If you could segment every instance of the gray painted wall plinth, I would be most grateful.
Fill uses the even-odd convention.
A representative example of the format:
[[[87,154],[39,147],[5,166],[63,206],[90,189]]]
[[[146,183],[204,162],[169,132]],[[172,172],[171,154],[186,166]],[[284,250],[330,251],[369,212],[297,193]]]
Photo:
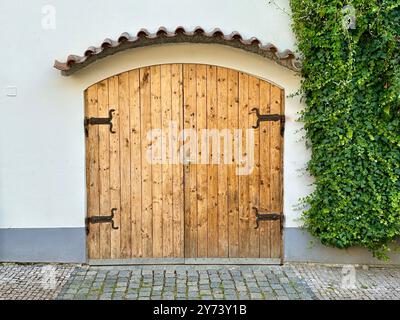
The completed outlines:
[[[86,237],[85,228],[43,228],[27,229],[0,229],[0,262],[48,262],[71,263],[86,263]]]
[[[36,229],[0,229],[0,262],[28,262],[81,263],[87,263],[86,250],[86,237],[85,228],[38,228]],[[323,246],[317,239],[313,239],[307,232],[299,228],[284,228],[284,262],[297,262],[318,263],[339,264],[400,265],[400,253],[392,254],[390,261],[384,262],[374,258],[370,252],[363,248],[353,248],[344,250]],[[277,259],[276,264],[280,264]],[[309,243],[314,240],[313,244]]]
[[[314,238],[308,233],[306,231],[299,228],[285,228],[284,232],[285,256],[285,262],[300,262],[336,264],[356,264],[379,265],[400,265],[400,253],[395,253],[390,255],[390,261],[386,262],[374,258],[370,252],[363,248],[352,248],[345,250],[325,246],[321,244],[319,240]]]

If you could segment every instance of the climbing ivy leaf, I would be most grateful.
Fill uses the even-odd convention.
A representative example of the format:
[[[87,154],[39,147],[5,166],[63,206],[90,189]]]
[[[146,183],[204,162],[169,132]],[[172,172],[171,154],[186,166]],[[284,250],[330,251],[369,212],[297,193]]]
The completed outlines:
[[[390,246],[400,235],[400,0],[354,0],[350,2],[341,0],[290,0],[294,28],[303,65],[302,72],[303,79],[300,93],[307,106],[300,116],[306,131],[307,144],[313,152],[307,169],[315,178],[315,191],[303,200],[306,208],[302,218],[308,231],[326,245],[342,248],[361,246],[368,248],[378,258],[387,259]],[[342,11],[345,5],[352,5],[356,24],[350,28],[344,28],[343,19],[349,19],[345,14],[351,14],[351,10]]]

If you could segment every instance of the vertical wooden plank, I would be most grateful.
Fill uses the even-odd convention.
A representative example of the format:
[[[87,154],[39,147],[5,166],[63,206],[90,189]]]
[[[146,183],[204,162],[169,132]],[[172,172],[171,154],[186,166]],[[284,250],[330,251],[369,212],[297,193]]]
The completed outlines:
[[[130,186],[131,182],[130,179],[131,175],[130,170],[131,166],[130,159],[130,121],[129,92],[130,91],[129,84],[129,76],[127,72],[119,75],[119,107],[120,135],[120,161],[121,167],[120,171],[121,187],[121,208],[120,213],[121,221],[120,230],[121,258],[131,258],[131,215]]]
[[[249,246],[250,242],[249,231],[249,216],[250,212],[249,203],[249,178],[246,174],[239,176],[239,253],[240,257],[249,257]],[[240,129],[242,129],[242,157],[245,157],[245,147],[246,140],[245,132],[248,126],[248,120],[249,116],[248,111],[248,101],[249,79],[248,75],[239,72],[239,119]]]
[[[130,117],[130,132],[131,148],[130,152],[131,182],[130,194],[131,202],[131,245],[132,257],[143,257],[141,235],[141,226],[142,220],[141,213],[142,209],[141,204],[142,197],[141,182],[142,178],[141,163],[141,145],[142,141],[141,124],[140,88],[140,73],[138,69],[129,72],[129,95]]]
[[[239,124],[238,113],[239,104],[238,79],[239,75],[238,72],[230,69],[228,72],[228,127],[232,133],[232,162],[228,169],[228,191],[227,195],[229,220],[229,230],[228,234],[229,238],[229,257],[234,258],[239,257],[239,210],[238,179],[236,170],[238,157],[235,153],[235,134],[234,130],[238,128]]]
[[[88,166],[88,205],[87,203],[88,216],[97,216],[100,214],[99,201],[99,147],[98,126],[91,126],[87,128],[88,132],[87,142]],[[88,253],[89,259],[96,259],[100,258],[100,248],[99,244],[100,234],[100,228],[99,224],[89,224],[90,231],[88,237]],[[86,92],[86,117],[98,117],[98,93],[97,84],[88,88]]]
[[[196,169],[197,147],[196,150],[189,150],[190,154],[186,153],[184,157],[191,159],[191,163],[185,165],[185,257],[190,258],[197,257],[197,188],[197,171]],[[184,123],[185,129],[192,129],[194,134],[196,130],[196,66],[192,64],[184,65]],[[194,139],[194,135],[192,134],[190,139]]]
[[[113,130],[117,133],[113,134],[110,134],[110,198],[111,204],[110,208],[116,208],[117,210],[114,220],[115,225],[120,229],[117,230],[111,229],[111,258],[116,259],[121,258],[120,251],[120,234],[121,230],[119,227],[121,224],[121,210],[120,205],[121,201],[120,196],[120,157],[119,134],[119,86],[118,75],[113,77],[109,78],[108,82],[109,92],[109,108],[115,110],[113,118]]]
[[[227,166],[225,163],[225,145],[230,144],[229,137],[225,137],[224,140],[220,139],[221,144],[220,153],[220,163],[218,166],[218,229],[219,227],[218,236],[218,246],[219,248],[218,253],[219,257],[228,257],[229,252],[228,233],[228,214],[227,191]],[[227,74],[227,69],[225,68],[218,67],[217,72],[217,94],[218,116],[218,126],[220,134],[224,132],[228,127],[227,118],[228,107]]]
[[[99,185],[100,207],[100,215],[110,215],[110,164],[110,156],[109,152],[110,142],[110,137],[109,128],[106,126],[99,126]],[[110,224],[100,224],[100,258],[106,259],[111,257],[111,228]],[[108,86],[108,80],[98,83],[98,116],[107,118],[109,113]]]
[[[208,169],[208,193],[207,197],[208,205],[207,212],[208,210],[208,257],[218,257],[218,165],[212,164],[212,160],[217,156],[213,150],[210,150],[210,153]],[[207,129],[218,129],[218,118],[217,95],[217,67],[213,66],[207,66]]]
[[[90,162],[89,153],[89,147],[88,140],[86,134],[86,126],[85,129],[85,161],[86,167],[85,165],[86,189],[87,194],[88,196],[89,186],[90,186],[89,177],[90,170],[89,169],[89,160]],[[88,107],[89,101],[88,96],[88,92],[86,89],[84,92],[84,117],[87,117],[88,115]]]
[[[207,199],[208,185],[207,170],[208,164],[204,163],[201,163],[202,155],[201,143],[199,143],[197,153],[198,157],[197,174],[197,209],[198,219],[197,223],[198,227],[198,257],[207,257],[208,243],[208,233],[207,222],[208,218],[207,207]],[[201,142],[202,131],[207,128],[207,67],[204,65],[196,65],[197,73],[196,77],[197,81],[197,88],[196,92],[197,100],[197,126],[198,142]]]
[[[271,181],[270,158],[270,141],[271,129],[270,122],[266,123],[261,123],[260,128],[256,130],[259,131],[260,143],[260,209],[271,213]],[[260,223],[260,258],[271,258],[271,241],[270,237],[271,231],[271,225],[269,222]],[[270,105],[270,99],[271,85],[264,81],[260,81],[260,114],[269,114],[271,110]]]
[[[250,248],[249,257],[256,258],[260,256],[260,238],[259,229],[254,229],[256,222],[256,218],[254,213],[252,210],[253,207],[260,208],[260,203],[259,199],[260,191],[260,153],[259,138],[260,140],[259,130],[254,130],[254,144],[253,148],[254,152],[254,167],[252,172],[249,177],[249,199],[250,217],[249,221],[250,243]],[[252,126],[256,124],[257,118],[254,112],[250,111],[254,108],[259,108],[260,100],[260,80],[254,77],[249,77],[249,123],[248,128],[252,128]]]
[[[162,183],[162,168],[161,161],[156,161],[157,163],[151,164],[152,174],[152,195],[153,217],[153,257],[163,257],[163,242],[162,244],[163,236],[163,211],[162,213],[163,206]],[[151,95],[151,117],[152,129],[162,129],[161,92],[161,69],[159,65],[150,67]],[[162,144],[162,135],[153,135],[152,140],[152,145],[158,144],[160,147]],[[161,155],[160,150],[153,147],[153,160]]]
[[[173,257],[173,252],[173,190],[172,165],[171,144],[170,137],[172,132],[170,132],[172,103],[171,65],[161,65],[161,99],[162,121],[163,138],[162,163],[162,224],[162,235],[163,257]]]
[[[270,147],[271,155],[271,206],[272,212],[281,213],[282,211],[282,183],[281,179],[282,165],[281,159],[282,155],[282,147],[281,124],[280,122],[273,122],[271,125],[271,149]],[[279,258],[281,255],[281,238],[280,221],[271,221],[271,258]],[[278,87],[271,85],[271,114],[282,114],[282,90]]]
[[[153,257],[153,245],[152,240],[153,226],[152,189],[152,178],[151,165],[146,158],[148,147],[147,133],[152,129],[151,116],[151,99],[150,76],[150,67],[140,69],[140,88],[141,110],[141,126],[142,140],[141,147],[142,161],[141,165],[142,169],[142,244],[143,256],[149,258]]]
[[[184,257],[184,181],[182,160],[179,152],[180,148],[179,137],[175,136],[173,142],[174,149],[173,156],[174,154],[173,165],[173,257]],[[172,122],[176,124],[177,132],[179,134],[183,128],[183,77],[182,73],[183,66],[180,64],[173,64],[171,67],[172,77],[171,81],[172,91],[172,112],[171,116]]]

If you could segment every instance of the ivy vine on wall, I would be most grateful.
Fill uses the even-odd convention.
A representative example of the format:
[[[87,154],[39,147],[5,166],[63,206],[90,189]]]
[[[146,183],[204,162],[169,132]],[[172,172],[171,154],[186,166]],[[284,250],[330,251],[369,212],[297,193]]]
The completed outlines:
[[[307,169],[315,177],[315,191],[304,200],[307,206],[303,215],[304,225],[310,233],[320,239],[323,244],[340,248],[359,246],[367,247],[378,258],[387,260],[391,245],[400,235],[400,0],[354,0],[350,2],[335,0],[290,0],[294,28],[303,65],[302,72],[303,79],[301,93],[306,105],[301,117],[306,133],[307,143],[313,153]]]

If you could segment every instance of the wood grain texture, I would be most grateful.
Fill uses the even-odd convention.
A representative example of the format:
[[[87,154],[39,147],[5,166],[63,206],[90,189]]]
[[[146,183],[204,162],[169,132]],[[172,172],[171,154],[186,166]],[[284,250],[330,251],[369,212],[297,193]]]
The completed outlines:
[[[99,129],[96,125],[92,127],[88,127],[87,148],[88,160],[87,164],[88,168],[88,191],[87,189],[88,197],[87,201],[88,215],[89,217],[93,216],[97,216],[100,214],[99,191],[99,137],[98,135]],[[92,259],[100,259],[100,225],[89,225],[88,244],[88,256]],[[88,88],[86,92],[86,117],[98,117],[98,101],[97,99],[98,95],[97,84]]]
[[[118,230],[111,229],[111,257],[116,259],[121,257],[121,230],[119,227],[121,224],[121,190],[120,161],[120,138],[119,131],[120,133],[119,116],[119,79],[117,75],[108,79],[109,95],[109,108],[115,110],[113,121],[113,129],[116,133],[110,135],[110,208],[116,208],[117,210],[114,220],[115,224],[118,228]]]
[[[271,128],[270,123],[262,123],[258,129],[260,138],[260,210],[271,212],[271,179],[270,162]],[[271,222],[265,222],[260,224],[260,256],[264,258],[271,258]],[[260,112],[263,114],[271,114],[270,101],[271,84],[264,82],[260,82]]]
[[[170,128],[172,117],[172,102],[171,65],[161,65],[161,108],[163,141],[162,146],[162,215],[162,239],[163,257],[173,257],[173,175],[172,177],[173,171],[171,146],[171,135]]]
[[[217,94],[218,116],[218,126],[221,146],[219,152],[218,179],[218,255],[220,257],[228,257],[229,253],[228,230],[228,214],[227,191],[228,168],[225,159],[225,146],[230,145],[230,138],[228,130],[228,124],[227,120],[228,116],[228,108],[227,69],[219,67],[217,70]]]
[[[180,150],[182,143],[179,136],[175,136],[173,142],[173,166],[172,164],[173,172],[173,257],[182,258],[184,257],[184,192],[183,194],[184,186],[184,175],[181,155]],[[171,116],[172,122],[176,125],[176,129],[179,134],[183,128],[183,66],[180,64],[173,64],[171,68],[172,77],[171,75],[172,101],[172,112]]]
[[[282,202],[282,149],[283,143],[281,133],[281,122],[275,122],[271,124],[271,144],[270,148],[271,154],[271,210],[277,213],[282,213],[283,209]],[[271,224],[271,258],[279,258],[281,255],[281,228],[280,221],[273,221]],[[276,114],[282,114],[282,96],[283,94],[281,89],[272,85],[271,88],[271,113]]]
[[[208,192],[207,197],[208,205],[207,209],[208,215],[208,257],[212,258],[214,257],[218,257],[218,234],[219,230],[218,223],[218,167],[215,163],[218,159],[217,151],[212,148],[209,151],[208,180]],[[207,66],[207,128],[210,130],[218,128],[218,116],[217,93],[217,67],[213,66]]]
[[[131,186],[130,191],[131,219],[131,235],[130,239],[131,243],[131,256],[139,258],[143,256],[141,236],[142,214],[142,187],[141,183],[142,179],[142,165],[141,161],[142,157],[141,143],[142,139],[141,124],[140,86],[140,73],[138,69],[129,72],[129,98],[130,120],[130,139],[131,143],[130,156],[130,169],[131,173],[130,182]]]
[[[232,132],[232,154],[231,165],[228,166],[228,192],[227,197],[228,205],[229,227],[228,231],[229,243],[229,257],[234,258],[239,257],[239,181],[236,170],[238,163],[238,156],[234,147],[236,139],[235,131],[238,127],[239,123],[239,88],[238,84],[239,76],[238,72],[233,70],[228,70],[228,127]]]
[[[152,146],[158,145],[152,151],[153,160],[156,163],[151,163],[152,177],[152,196],[153,218],[153,257],[159,258],[163,256],[163,242],[162,244],[163,236],[163,220],[162,213],[163,205],[162,182],[162,165],[160,160],[162,149],[158,146],[162,146],[162,136],[159,132],[152,135]],[[161,70],[160,66],[150,66],[151,92],[151,117],[152,129],[161,129],[162,127],[161,92]]]
[[[185,257],[197,257],[198,250],[197,227],[197,152],[197,141],[192,141],[196,138],[195,134],[197,125],[196,108],[196,65],[189,64],[183,66],[184,72],[184,127],[188,130],[192,130],[192,133],[185,139],[189,147],[185,149],[184,157],[190,161],[185,163],[185,218]]]
[[[197,207],[198,245],[198,252],[197,257],[208,257],[208,217],[207,204],[208,182],[207,171],[208,163],[202,164],[202,151],[201,144],[198,144],[197,153],[197,158],[199,162],[197,165]],[[205,128],[207,130],[207,67],[203,65],[196,65],[196,128],[199,143]]]
[[[107,126],[99,126],[99,143],[98,147],[99,157],[99,183],[100,215],[105,216],[110,215],[110,156],[109,152],[110,148],[110,134]],[[98,116],[107,118],[109,113],[108,81],[104,80],[98,84]],[[100,224],[100,258],[108,258],[111,254],[111,228],[109,224]]]
[[[250,249],[250,238],[249,221],[250,217],[249,196],[249,177],[246,175],[240,175],[239,178],[239,257],[248,257]],[[249,111],[248,113],[249,105],[249,76],[243,73],[239,73],[239,128],[242,129],[241,134],[241,142],[238,143],[240,151],[239,155],[240,159],[246,156],[245,152],[246,138],[245,133],[248,127]],[[239,162],[241,167],[244,164]]]
[[[121,219],[120,232],[121,256],[123,258],[127,258],[131,257],[131,176],[131,154],[130,147],[131,149],[130,132],[130,96],[129,75],[127,72],[119,75],[119,114],[120,128],[119,132],[120,140],[120,153],[121,199],[121,206],[120,215]]]
[[[152,173],[151,166],[147,158],[148,156],[149,137],[151,139],[151,135],[149,136],[149,132],[152,128],[151,109],[150,67],[146,68],[140,69],[140,81],[141,115],[141,126],[142,138],[141,151],[142,155],[141,159],[142,171],[142,243],[143,257],[153,257],[153,217],[152,194]]]
[[[249,257],[255,258],[260,256],[260,234],[259,229],[254,229],[256,222],[256,218],[252,208],[254,207],[259,208],[260,206],[260,151],[260,137],[259,130],[254,130],[254,162],[252,171],[249,177],[249,204],[250,216],[249,220],[250,246]],[[248,106],[249,118],[248,128],[251,128],[256,122],[256,115],[251,111],[254,107],[258,107],[260,104],[260,80],[254,77],[249,77],[249,102]]]

